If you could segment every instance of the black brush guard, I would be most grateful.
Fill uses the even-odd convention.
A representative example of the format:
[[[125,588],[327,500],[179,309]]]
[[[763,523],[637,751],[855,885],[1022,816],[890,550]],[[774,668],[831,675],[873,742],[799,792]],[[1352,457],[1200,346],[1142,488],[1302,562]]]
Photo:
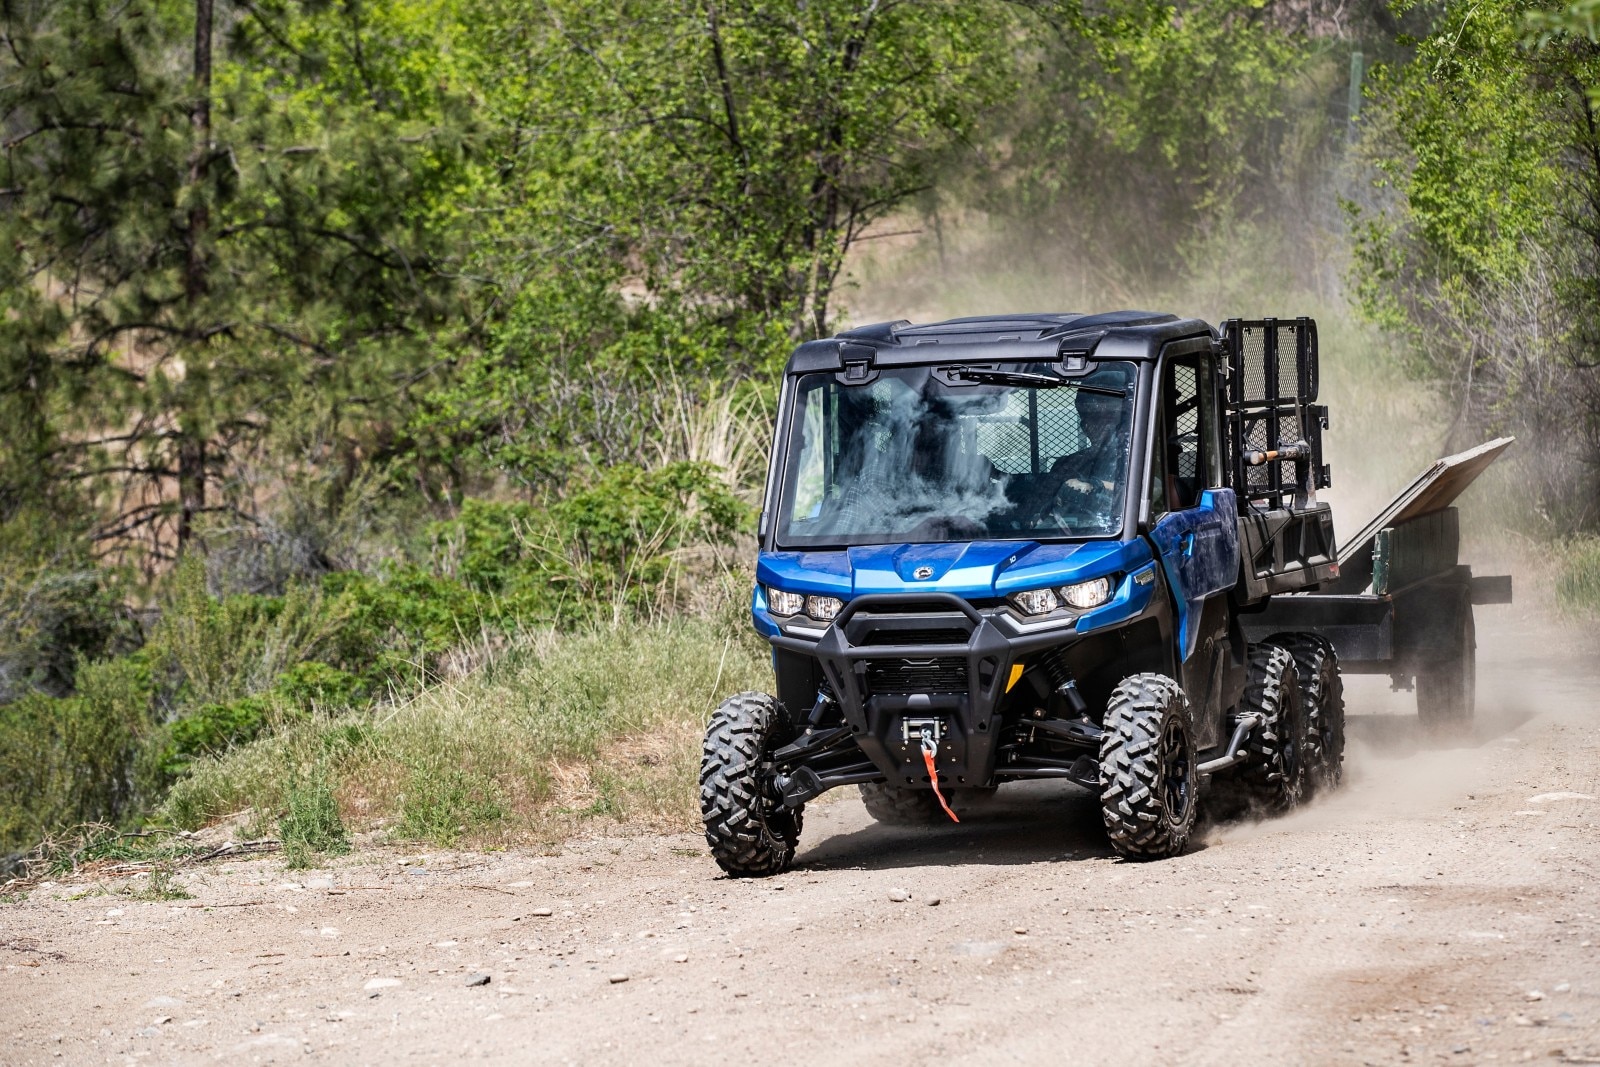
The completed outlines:
[[[815,645],[793,643],[818,659],[849,734],[876,771],[849,775],[855,781],[883,779],[898,785],[928,787],[928,777],[922,754],[923,734],[930,734],[936,746],[935,762],[942,785],[987,785],[993,773],[1000,720],[998,708],[1016,652],[1013,643],[971,605],[949,593],[863,595],[849,602]],[[812,746],[804,739],[776,756],[801,755]],[[828,774],[824,788],[846,783]]]

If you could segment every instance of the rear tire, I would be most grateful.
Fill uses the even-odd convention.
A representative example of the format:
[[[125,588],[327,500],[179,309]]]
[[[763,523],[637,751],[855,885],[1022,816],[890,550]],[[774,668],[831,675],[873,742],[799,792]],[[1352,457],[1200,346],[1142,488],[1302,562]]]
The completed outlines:
[[[716,862],[731,877],[760,877],[782,873],[793,859],[802,825],[801,809],[787,809],[770,797],[761,773],[764,758],[794,733],[783,704],[765,693],[748,692],[729,697],[714,711],[705,736],[700,782],[700,799],[707,843]]]
[[[916,789],[881,782],[860,784],[859,788],[863,803],[869,815],[880,824],[901,826],[934,825],[950,822],[931,789]],[[995,788],[964,787],[945,791],[952,809],[964,814],[974,803],[993,795]]]
[[[1419,720],[1424,729],[1439,734],[1446,734],[1462,730],[1473,720],[1475,713],[1475,626],[1470,601],[1459,606],[1459,639],[1450,658],[1420,665],[1415,679]]]
[[[1100,754],[1101,808],[1112,848],[1126,858],[1136,860],[1164,858],[1181,854],[1195,826],[1198,792],[1195,751],[1187,699],[1176,681],[1158,674],[1138,674],[1121,681],[1109,699]]]
[[[1345,711],[1341,676],[1335,651],[1327,640],[1314,633],[1277,634],[1267,642],[1285,648],[1294,658],[1307,726],[1306,795],[1337,789],[1341,783],[1345,744]]]
[[[946,818],[940,808],[932,791],[893,786],[886,783],[863,783],[859,787],[863,803],[869,815],[880,824],[904,826],[933,824]]]
[[[1309,743],[1305,707],[1294,658],[1288,650],[1275,644],[1264,643],[1251,647],[1248,679],[1240,712],[1261,714],[1262,723],[1246,735],[1247,762],[1235,780],[1249,805],[1273,814],[1288,811],[1302,799],[1305,787]]]

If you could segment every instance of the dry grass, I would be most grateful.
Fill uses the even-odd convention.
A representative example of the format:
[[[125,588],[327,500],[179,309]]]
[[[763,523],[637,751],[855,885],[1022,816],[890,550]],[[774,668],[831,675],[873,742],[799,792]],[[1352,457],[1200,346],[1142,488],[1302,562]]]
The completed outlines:
[[[201,765],[172,791],[163,811],[179,826],[194,827],[249,806],[262,813],[285,810],[288,782],[317,778],[330,783],[343,821],[353,832],[382,828],[395,838],[484,845],[558,839],[596,820],[639,829],[690,830],[698,821],[695,791],[701,733],[710,711],[723,696],[742,689],[771,687],[766,648],[729,613],[605,628],[579,634],[535,635],[471,674],[432,688],[401,705],[297,725]]]

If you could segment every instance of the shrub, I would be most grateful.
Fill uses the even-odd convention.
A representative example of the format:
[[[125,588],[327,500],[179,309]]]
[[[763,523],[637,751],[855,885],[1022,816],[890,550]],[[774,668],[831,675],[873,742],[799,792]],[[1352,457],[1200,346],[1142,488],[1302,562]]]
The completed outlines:
[[[279,834],[289,868],[300,868],[311,866],[318,855],[340,855],[348,852],[350,847],[345,827],[340,817],[336,799],[324,773],[320,769],[311,776],[288,787],[287,812],[278,820]]]

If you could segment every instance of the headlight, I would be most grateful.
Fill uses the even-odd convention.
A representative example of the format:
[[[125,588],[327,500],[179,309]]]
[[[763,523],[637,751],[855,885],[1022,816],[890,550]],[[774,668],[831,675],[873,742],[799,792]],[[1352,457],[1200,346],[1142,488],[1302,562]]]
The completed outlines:
[[[1049,589],[1039,589],[1015,593],[1010,598],[1011,603],[1026,615],[1041,615],[1055,610],[1059,605],[1059,601],[1054,591]]]
[[[793,615],[801,613],[805,609],[806,598],[800,594],[781,591],[769,587],[766,592],[770,611],[776,615]]]
[[[832,621],[842,608],[843,604],[841,599],[828,596],[809,596],[805,598],[805,614],[818,621]]]
[[[1067,604],[1076,609],[1085,610],[1100,606],[1110,599],[1112,592],[1112,584],[1109,577],[1103,577],[1060,588],[1060,594]]]

